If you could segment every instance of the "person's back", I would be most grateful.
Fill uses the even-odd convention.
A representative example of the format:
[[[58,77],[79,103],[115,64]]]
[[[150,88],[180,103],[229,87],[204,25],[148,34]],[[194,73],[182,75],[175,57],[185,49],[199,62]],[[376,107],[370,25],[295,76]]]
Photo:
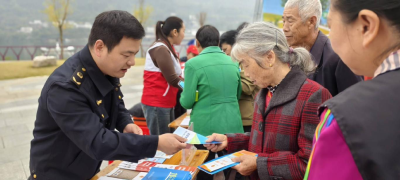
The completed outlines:
[[[198,101],[194,104],[190,122],[194,122],[194,130],[199,133],[205,135],[209,135],[213,133],[234,133],[243,131],[238,101],[241,91],[240,77],[238,64],[232,62],[231,58],[223,53],[217,45],[205,48],[200,55],[192,59],[186,63],[186,67],[190,73],[194,75],[197,80],[197,86],[186,86],[191,83],[186,81],[185,88],[190,88],[195,87],[198,92]],[[187,101],[181,101],[182,105],[185,107]]]
[[[213,133],[243,133],[243,129],[238,101],[241,93],[241,84],[238,64],[234,63],[229,56],[225,55],[218,46],[219,42],[219,32],[214,26],[206,25],[199,29],[196,35],[196,45],[200,54],[186,63],[185,72],[185,85],[180,100],[182,107],[189,109],[193,109],[191,115],[191,121],[194,126],[194,131],[203,135],[210,135]]]
[[[186,63],[185,70],[185,82],[182,94],[180,100],[182,107],[188,109],[192,109],[190,120],[193,125],[195,132],[206,136],[216,133],[244,133],[243,129],[238,101],[241,93],[241,83],[238,64],[234,63],[229,56],[225,55],[218,46],[219,42],[219,32],[214,26],[206,25],[199,29],[196,35],[196,45],[200,54]],[[204,172],[200,172],[197,176],[197,180],[212,179],[212,176]],[[206,160],[209,161],[215,158],[215,153],[211,152]],[[202,145],[197,145],[197,149],[207,149]],[[217,156],[223,156],[220,152]]]

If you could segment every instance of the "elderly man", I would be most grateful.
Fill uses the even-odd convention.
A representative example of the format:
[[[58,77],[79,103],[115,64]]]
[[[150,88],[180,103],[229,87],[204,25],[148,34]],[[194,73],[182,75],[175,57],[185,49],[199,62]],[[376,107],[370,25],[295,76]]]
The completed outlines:
[[[310,51],[317,66],[315,73],[311,74],[309,78],[317,82],[329,90],[333,97],[357,82],[362,81],[362,77],[357,76],[347,67],[333,50],[329,39],[318,29],[322,13],[322,6],[320,0],[288,0],[285,6],[283,17],[284,26],[283,29],[287,40],[290,46],[295,47],[304,47]]]

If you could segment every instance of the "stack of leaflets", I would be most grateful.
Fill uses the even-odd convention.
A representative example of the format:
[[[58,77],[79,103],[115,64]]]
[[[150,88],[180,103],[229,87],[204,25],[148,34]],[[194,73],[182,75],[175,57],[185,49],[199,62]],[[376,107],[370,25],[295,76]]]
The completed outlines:
[[[159,163],[154,162],[146,161],[139,163],[134,163],[123,161],[125,162],[119,163],[121,164],[117,167],[123,169],[138,171],[143,172],[148,172],[151,168],[152,167],[156,166]]]
[[[192,167],[179,165],[172,165],[162,164],[158,164],[154,162],[145,161],[141,163],[135,163],[124,161],[123,162],[122,161],[118,167],[118,168],[123,169],[136,171],[145,172],[149,172],[152,167],[155,167],[167,169],[172,169],[185,171],[189,171],[192,175],[196,172],[197,168],[196,167]]]
[[[135,177],[142,177],[142,178],[148,173],[146,172],[144,173],[136,171],[129,170],[117,168],[114,169],[114,170],[107,174],[107,177],[110,178],[127,179],[131,180],[132,178],[136,178],[135,180],[139,179]],[[107,178],[105,177],[102,179],[107,180]]]
[[[256,155],[258,154],[243,150],[232,154],[226,155],[210,161],[198,167],[201,170],[207,173],[212,175],[239,164],[232,161],[233,158],[238,157],[245,155],[247,155],[258,156]]]
[[[138,163],[143,163],[141,162],[148,161],[153,162],[161,164],[165,162],[166,159],[162,158],[144,158],[146,159],[139,160]]]
[[[154,158],[160,158],[169,159],[174,155],[168,155],[161,151],[157,150],[155,155]]]
[[[189,174],[190,178],[197,171],[197,167],[193,167],[177,165],[170,165],[162,164],[167,160],[165,159],[169,159],[174,155],[167,155],[161,151],[157,151],[155,156],[152,158],[148,158],[142,159],[135,163],[126,161],[122,161],[119,166],[105,176],[100,178],[103,180],[115,180],[115,178],[121,179],[136,180],[140,180],[144,178],[148,173],[152,172],[152,168],[164,169],[172,173],[169,175],[164,176],[172,179],[181,179],[185,180],[187,179],[185,174]],[[153,174],[147,178],[149,179],[158,179],[164,175],[164,171],[157,170],[155,173],[162,173],[160,174]]]

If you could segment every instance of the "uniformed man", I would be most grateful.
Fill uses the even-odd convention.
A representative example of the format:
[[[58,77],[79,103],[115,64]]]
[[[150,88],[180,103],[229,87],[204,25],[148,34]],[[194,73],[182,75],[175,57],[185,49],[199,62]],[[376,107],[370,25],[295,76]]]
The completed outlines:
[[[41,93],[35,126],[33,133],[34,137],[31,143],[30,164],[31,179],[60,180],[66,179],[81,180],[89,179],[98,172],[102,160],[117,160],[136,161],[145,157],[153,157],[157,149],[169,154],[175,153],[186,146],[183,138],[172,134],[166,134],[158,136],[143,136],[139,127],[133,124],[131,117],[124,105],[119,78],[123,77],[129,68],[134,65],[135,55],[139,50],[141,40],[145,34],[144,29],[135,17],[125,11],[108,11],[97,16],[92,28],[87,47],[71,57],[50,76],[44,86]],[[119,132],[114,131],[115,127]]]

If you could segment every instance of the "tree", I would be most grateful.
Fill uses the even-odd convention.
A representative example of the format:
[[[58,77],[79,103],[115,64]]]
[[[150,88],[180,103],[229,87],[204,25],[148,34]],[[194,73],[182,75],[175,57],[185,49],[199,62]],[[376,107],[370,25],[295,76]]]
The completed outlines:
[[[200,12],[198,16],[199,23],[200,27],[204,26],[206,21],[207,13],[205,12]]]
[[[133,14],[144,27],[153,11],[153,8],[150,6],[144,5],[144,1],[146,0],[139,0],[139,6],[134,8]],[[144,57],[144,52],[142,44],[140,45],[141,57]]]
[[[47,14],[48,18],[49,21],[57,28],[59,32],[59,36],[60,54],[60,59],[63,59],[63,51],[64,47],[63,38],[63,30],[64,30],[70,27],[66,21],[68,15],[72,14],[72,11],[70,7],[70,0],[46,0],[44,6],[45,4],[45,8],[43,12],[43,13]]]
[[[328,6],[329,6],[330,0],[320,0],[322,5],[322,10],[323,12],[327,10]],[[281,0],[281,5],[283,8],[288,0]]]

